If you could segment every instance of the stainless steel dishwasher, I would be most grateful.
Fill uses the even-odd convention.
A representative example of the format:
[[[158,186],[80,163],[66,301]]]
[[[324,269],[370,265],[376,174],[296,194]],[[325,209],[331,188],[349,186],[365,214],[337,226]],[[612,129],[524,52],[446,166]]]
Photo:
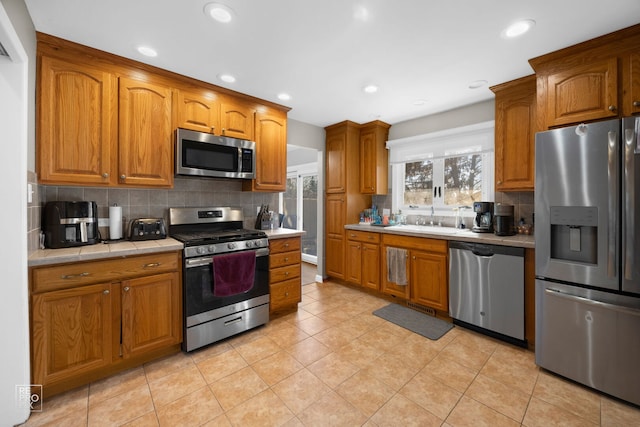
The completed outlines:
[[[449,298],[450,316],[454,319],[454,323],[522,346],[526,345],[524,333],[524,248],[451,241],[449,245],[450,262],[449,273]]]

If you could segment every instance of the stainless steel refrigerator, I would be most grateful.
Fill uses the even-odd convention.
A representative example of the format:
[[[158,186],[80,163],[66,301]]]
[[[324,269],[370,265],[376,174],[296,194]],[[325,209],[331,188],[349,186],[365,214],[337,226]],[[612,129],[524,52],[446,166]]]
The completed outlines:
[[[535,223],[536,266],[536,363],[543,368],[640,406],[640,117],[593,123],[541,132],[536,135]]]

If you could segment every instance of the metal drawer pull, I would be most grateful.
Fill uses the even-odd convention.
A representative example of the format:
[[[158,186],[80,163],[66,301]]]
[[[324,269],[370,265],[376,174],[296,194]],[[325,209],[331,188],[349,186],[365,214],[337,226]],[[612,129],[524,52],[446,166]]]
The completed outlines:
[[[84,277],[88,276],[91,274],[88,272],[83,272],[78,274],[64,275],[61,276],[61,279],[72,279]]]
[[[149,268],[158,267],[162,264],[158,262],[155,263],[150,263],[143,265],[143,268]]]
[[[286,262],[290,259],[287,257],[285,257],[284,260]]]
[[[288,271],[284,273],[286,277],[287,276],[289,275],[289,272]]]
[[[130,289],[130,287],[127,286],[122,289],[126,292],[128,292]]]
[[[107,295],[111,292],[108,290],[104,290],[103,293],[105,295]]]
[[[237,323],[242,321],[242,316],[235,318],[231,320],[224,322],[224,325],[227,326],[232,324]]]

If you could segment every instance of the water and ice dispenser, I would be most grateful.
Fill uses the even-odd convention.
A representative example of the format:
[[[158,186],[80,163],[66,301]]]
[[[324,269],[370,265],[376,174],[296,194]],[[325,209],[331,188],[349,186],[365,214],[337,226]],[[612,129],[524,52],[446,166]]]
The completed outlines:
[[[551,241],[550,250],[552,259],[586,263],[593,264],[597,264],[598,209],[595,207],[575,207],[553,206],[550,209],[550,223],[551,227],[550,234]]]

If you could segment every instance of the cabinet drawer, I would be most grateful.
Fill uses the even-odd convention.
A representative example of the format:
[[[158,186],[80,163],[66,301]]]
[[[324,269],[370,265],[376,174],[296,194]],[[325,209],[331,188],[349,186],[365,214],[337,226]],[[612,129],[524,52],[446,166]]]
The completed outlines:
[[[270,240],[269,245],[270,253],[279,253],[293,251],[299,251],[301,247],[301,239],[298,237],[294,238],[280,239]]]
[[[296,304],[301,301],[301,285],[299,279],[294,279],[270,285],[270,300],[271,310],[273,311],[281,307]]]
[[[412,237],[401,236],[397,235],[385,234],[383,237],[383,244],[387,246],[402,247],[402,248],[426,250],[427,251],[446,254],[447,252],[448,244],[446,240],[434,239],[430,238]]]
[[[378,233],[346,230],[347,239],[367,243],[380,243],[380,234]]]
[[[97,283],[104,283],[157,273],[180,270],[180,253],[160,253],[158,254],[94,261],[81,262],[70,264],[33,268],[31,272],[31,291],[35,293],[80,286]]]
[[[293,251],[291,252],[277,253],[270,256],[270,268],[276,268],[285,266],[289,265],[298,264],[301,262],[301,251]]]
[[[301,268],[300,264],[276,268],[270,270],[270,283],[275,283],[290,279],[299,278],[301,274]]]

